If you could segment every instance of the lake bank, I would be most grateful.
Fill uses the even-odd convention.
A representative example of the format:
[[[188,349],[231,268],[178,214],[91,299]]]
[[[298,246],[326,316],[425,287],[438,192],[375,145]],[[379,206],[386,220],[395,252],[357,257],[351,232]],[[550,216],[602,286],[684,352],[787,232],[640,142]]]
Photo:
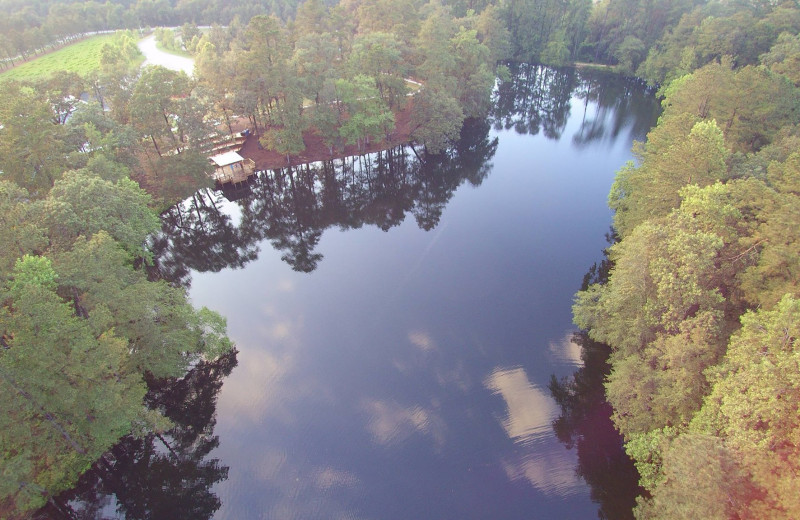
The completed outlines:
[[[410,98],[405,107],[394,114],[395,120],[395,126],[388,139],[373,141],[364,146],[348,145],[331,149],[324,141],[321,135],[313,128],[305,131],[303,137],[305,148],[302,152],[290,156],[288,163],[286,155],[263,147],[259,142],[259,136],[254,132],[247,119],[241,118],[232,126],[235,133],[249,128],[251,132],[239,153],[246,159],[252,159],[256,164],[256,170],[268,170],[314,162],[372,153],[412,142],[410,121],[413,102]],[[270,129],[260,128],[260,136]]]

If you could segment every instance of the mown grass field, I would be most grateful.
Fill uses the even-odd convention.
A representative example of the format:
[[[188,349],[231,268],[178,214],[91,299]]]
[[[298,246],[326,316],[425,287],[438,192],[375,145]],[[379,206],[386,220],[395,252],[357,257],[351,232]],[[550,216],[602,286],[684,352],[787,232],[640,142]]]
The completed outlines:
[[[0,73],[0,82],[13,79],[20,80],[29,80],[46,77],[58,70],[72,71],[84,76],[99,68],[100,58],[100,50],[103,44],[110,41],[115,36],[112,34],[104,34],[91,37],[76,43],[41,56],[7,71]]]

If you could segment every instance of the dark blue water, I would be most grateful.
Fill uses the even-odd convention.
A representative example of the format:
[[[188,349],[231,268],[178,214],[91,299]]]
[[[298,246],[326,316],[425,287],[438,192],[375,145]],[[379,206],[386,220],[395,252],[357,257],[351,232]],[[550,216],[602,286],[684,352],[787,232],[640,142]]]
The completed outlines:
[[[376,155],[261,174],[247,190],[227,194],[204,191],[165,214],[165,233],[158,243],[160,269],[189,285],[192,301],[222,313],[239,351],[235,361],[212,378],[215,388],[202,398],[202,384],[184,397],[205,411],[203,424],[179,428],[164,440],[150,439],[150,448],[132,448],[111,462],[157,460],[178,469],[141,489],[174,488],[172,494],[205,505],[189,515],[180,513],[167,499],[129,498],[130,504],[150,503],[150,518],[280,519],[597,519],[601,492],[586,483],[585,446],[581,456],[556,437],[552,423],[562,413],[547,387],[551,377],[569,376],[581,366],[580,348],[572,338],[571,303],[586,270],[601,257],[612,218],[605,201],[615,171],[631,158],[631,141],[643,138],[657,114],[657,101],[637,83],[595,74],[521,66],[497,92],[492,117],[466,126],[460,143],[442,157],[403,147]],[[103,514],[138,518],[111,485],[105,484]]]

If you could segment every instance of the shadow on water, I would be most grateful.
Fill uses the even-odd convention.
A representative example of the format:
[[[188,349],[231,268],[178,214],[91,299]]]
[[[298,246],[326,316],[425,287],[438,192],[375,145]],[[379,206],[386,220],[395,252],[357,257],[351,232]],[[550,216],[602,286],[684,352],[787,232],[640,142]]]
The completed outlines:
[[[497,149],[498,139],[489,137],[490,126],[487,121],[469,120],[463,127],[460,140],[443,153],[432,155],[417,151],[410,146],[401,146],[372,154],[333,160],[262,172],[243,190],[219,192],[204,189],[162,214],[162,231],[152,240],[152,248],[161,277],[188,286],[191,270],[215,272],[228,267],[242,267],[257,257],[260,243],[267,239],[295,271],[312,272],[323,258],[315,249],[324,231],[329,228],[352,229],[372,225],[386,231],[400,224],[410,212],[421,229],[430,230],[436,227],[447,204],[459,186],[466,181],[478,187],[491,170],[490,161]],[[219,208],[224,194],[239,207],[242,219],[237,223]]]
[[[633,520],[633,509],[637,497],[642,491],[638,484],[639,475],[633,463],[624,450],[622,437],[614,427],[611,417],[613,409],[605,397],[604,382],[611,369],[609,361],[610,347],[591,339],[585,330],[573,334],[572,341],[581,348],[582,367],[571,376],[558,380],[553,374],[549,387],[550,393],[562,412],[553,422],[552,426],[557,438],[568,448],[577,450],[578,464],[575,472],[591,487],[591,499],[600,505],[598,518],[612,520]],[[584,278],[581,290],[585,290],[590,284],[607,282],[610,261],[606,258],[601,263],[593,265]]]
[[[212,486],[227,479],[229,469],[208,454],[218,446],[218,438],[214,433],[217,396],[224,380],[238,363],[235,350],[213,362],[202,362],[181,380],[152,382],[146,400],[149,407],[161,411],[174,425],[163,434],[148,434],[142,437],[128,436],[102,457],[81,478],[77,486],[52,500],[33,518],[60,520],[105,518],[199,520],[211,518],[221,505],[220,499],[211,490]]]

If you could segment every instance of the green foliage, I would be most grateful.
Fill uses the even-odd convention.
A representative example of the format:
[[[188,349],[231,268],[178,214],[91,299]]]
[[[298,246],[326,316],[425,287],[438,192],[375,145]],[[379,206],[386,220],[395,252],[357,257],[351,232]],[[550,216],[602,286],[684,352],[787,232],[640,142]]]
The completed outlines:
[[[664,479],[662,468],[662,453],[668,448],[669,444],[678,434],[678,430],[672,427],[665,427],[646,432],[631,435],[625,447],[628,454],[634,461],[640,477],[639,484],[646,489],[652,492]]]
[[[219,109],[227,116],[229,111],[248,116],[263,146],[286,155],[288,161],[306,148],[302,133],[313,127],[331,150],[349,143],[363,149],[366,144],[392,137],[397,112],[411,105],[419,117],[422,110],[414,107],[418,98],[424,107],[437,106],[443,110],[439,122],[415,120],[416,138],[438,150],[455,135],[464,117],[481,117],[488,112],[496,60],[506,56],[510,39],[497,8],[488,6],[480,13],[468,10],[463,18],[454,18],[447,7],[411,1],[402,3],[383,1],[366,4],[351,1],[328,9],[321,1],[304,2],[294,23],[285,26],[277,17],[257,16],[250,19],[244,32],[229,30],[226,37],[204,36],[197,46],[199,82],[211,92]],[[429,85],[433,92],[421,94]]]
[[[445,88],[438,88],[432,81],[424,89],[416,95],[411,116],[412,131],[411,136],[414,140],[424,145],[429,152],[438,153],[446,148],[448,144],[458,139],[464,118],[464,114],[457,100],[450,95]]]
[[[760,4],[761,12],[748,2],[723,4],[718,2],[699,3],[687,2],[684,16],[679,21],[675,20],[664,33],[658,36],[659,40],[646,46],[649,51],[646,59],[638,70],[638,74],[655,84],[667,84],[684,74],[689,73],[709,63],[730,57],[738,67],[757,64],[760,55],[767,52],[784,31],[795,35],[800,29],[800,11],[795,3]]]
[[[679,435],[663,453],[663,478],[657,483],[652,500],[642,500],[636,512],[637,519],[694,519],[699,518],[721,520],[733,518],[776,518],[770,515],[763,517],[749,515],[745,505],[755,492],[749,481],[747,471],[735,452],[731,450],[717,437],[693,433]]]
[[[797,342],[800,337],[800,302],[787,294],[771,311],[761,310],[742,316],[742,329],[732,337],[726,358],[711,374],[714,385],[703,409],[692,425],[693,429],[723,439],[725,448],[732,453],[731,458],[741,462],[751,473],[749,485],[759,490],[735,504],[735,512],[749,511],[753,517],[791,519],[800,509],[800,502],[795,491],[800,483],[798,478],[800,447],[800,407],[800,361]]]
[[[41,228],[36,225],[30,213],[29,198],[27,191],[8,181],[0,181],[0,241],[5,245],[0,250],[0,273],[7,273],[11,271],[18,258],[44,248],[47,241]]]
[[[145,255],[144,246],[145,238],[159,227],[158,217],[147,207],[151,200],[149,195],[139,188],[137,184],[129,179],[123,179],[114,183],[76,172],[66,172],[62,180],[58,181],[46,199],[37,203],[34,209],[37,215],[36,219],[44,229],[47,229],[51,248],[57,251],[67,250],[77,237],[89,237],[102,230],[106,231],[129,251],[139,255]]]
[[[708,384],[703,374],[706,368],[716,363],[723,351],[725,303],[720,292],[717,257],[725,242],[718,234],[700,229],[697,214],[680,209],[663,219],[643,223],[621,242],[611,248],[610,257],[615,263],[608,283],[578,294],[574,311],[575,322],[581,327],[589,329],[593,339],[613,345],[613,368],[607,383],[607,395],[614,408],[615,423],[624,435],[646,432],[657,428],[687,424],[700,405]]]
[[[615,226],[622,237],[627,235],[633,225],[646,219],[665,215],[680,204],[679,189],[688,184],[705,186],[727,177],[726,161],[729,155],[722,134],[715,121],[702,121],[695,124],[686,136],[673,136],[651,135],[676,130],[680,132],[680,125],[673,129],[666,121],[650,134],[652,138],[645,147],[641,159],[641,165],[637,168],[632,165],[623,168],[617,176],[609,197],[609,205],[615,212]],[[665,141],[665,146],[658,146],[661,140]]]
[[[55,274],[46,258],[24,257],[12,274],[13,280],[3,295],[5,305],[0,315],[0,324],[5,346],[0,353],[0,379],[5,390],[1,406],[0,450],[3,472],[3,496],[14,501],[19,509],[26,509],[42,505],[50,493],[60,490],[69,484],[112,444],[128,431],[142,406],[145,388],[140,376],[125,369],[127,344],[110,332],[95,336],[86,320],[74,315],[72,309],[54,291]]]
[[[3,202],[13,217],[31,211],[43,227],[63,224],[67,234],[50,246],[51,258],[27,254],[18,259],[0,291],[0,384],[5,390],[0,409],[0,496],[21,511],[40,506],[53,494],[73,484],[84,470],[123,435],[165,427],[166,421],[144,407],[145,375],[151,378],[181,377],[196,360],[215,358],[233,348],[225,333],[225,319],[207,309],[192,310],[183,291],[162,281],[149,281],[143,271],[134,269],[132,252],[142,254],[142,239],[158,225],[158,219],[145,207],[142,193],[127,179],[116,184],[71,172],[55,186],[47,199],[35,203],[24,198],[24,191],[2,182]],[[27,243],[18,234],[29,229],[31,245],[45,250],[40,231],[31,226],[21,229],[2,227],[21,247]],[[56,237],[51,227],[44,233]]]
[[[798,92],[781,77],[759,67],[749,66],[739,69],[732,69],[730,61],[723,60],[722,63],[713,63],[704,67],[684,80],[675,82],[666,90],[665,109],[662,117],[666,120],[679,114],[684,114],[703,119],[715,119],[720,126],[731,149],[746,152],[756,151],[774,139],[779,129],[794,122],[798,108]]]
[[[555,58],[562,58],[567,55],[571,59],[575,59],[591,9],[591,3],[586,0],[572,0],[563,2],[524,0],[513,0],[500,4],[501,15],[509,31],[512,48],[510,57],[522,61],[546,61]]]
[[[54,125],[52,107],[42,95],[34,89],[14,82],[4,84],[3,95],[0,99],[0,120],[3,126],[0,130],[0,168],[5,180],[10,180],[33,193],[46,193],[61,173],[67,148],[64,139],[65,130],[62,125]],[[38,145],[47,142],[47,147]]]
[[[358,74],[352,80],[340,79],[336,81],[336,90],[339,98],[347,110],[347,118],[338,131],[347,144],[355,144],[360,148],[371,140],[379,140],[387,134],[394,124],[394,116],[381,97],[374,78]]]
[[[637,145],[638,165],[630,163],[618,173],[609,197],[621,241],[609,253],[614,264],[608,282],[576,295],[575,322],[612,347],[612,369],[606,384],[607,397],[614,407],[614,422],[626,438],[628,449],[651,496],[640,498],[635,515],[641,519],[706,518],[795,518],[800,510],[797,494],[798,407],[800,396],[796,350],[800,245],[800,158],[797,154],[798,95],[791,68],[795,39],[785,34],[761,60],[766,66],[740,65],[752,63],[776,39],[772,23],[790,26],[798,20],[795,6],[763,6],[766,14],[721,8],[718,17],[686,16],[656,52],[651,52],[642,69],[673,79],[664,90],[664,113],[645,145]],[[717,57],[721,59],[683,76],[678,75]],[[788,17],[778,23],[777,11]]]
[[[148,183],[158,195],[158,202],[161,207],[169,206],[178,200],[183,200],[191,195],[199,189],[205,187],[212,187],[213,181],[209,175],[213,172],[213,167],[204,154],[195,149],[187,149],[178,154],[166,155],[155,160],[148,174]]]
[[[664,215],[680,203],[679,189],[686,184],[704,186],[729,177],[728,166],[731,150],[743,152],[755,151],[775,139],[779,131],[794,120],[798,102],[797,92],[782,79],[761,68],[751,67],[735,70],[727,63],[711,64],[690,75],[673,82],[665,92],[664,111],[660,123],[648,136],[647,144],[639,148],[640,166],[629,165],[619,171],[609,197],[609,204],[615,211],[615,226],[622,237],[628,234],[636,224],[646,219]]]
[[[130,100],[130,112],[133,126],[145,136],[151,139],[159,155],[163,154],[162,147],[171,146],[179,153],[184,145],[183,136],[176,135],[184,123],[179,116],[185,113],[186,104],[191,91],[190,80],[185,73],[171,70],[161,66],[147,66],[136,84]]]
[[[770,50],[760,56],[760,62],[767,67],[773,72],[787,77],[796,87],[800,85],[800,34],[794,35],[787,33],[782,33],[778,38],[776,42]]]
[[[45,257],[26,255],[18,259],[15,265],[13,277],[8,286],[8,292],[13,297],[17,297],[25,293],[28,288],[34,286],[52,290],[56,287],[56,274],[52,269],[51,263],[49,259]]]
[[[395,35],[379,32],[372,32],[358,37],[354,40],[351,54],[349,60],[349,67],[353,74],[358,74],[373,77],[381,98],[391,109],[404,105],[407,88],[405,80],[409,69],[405,56],[408,52]]]

